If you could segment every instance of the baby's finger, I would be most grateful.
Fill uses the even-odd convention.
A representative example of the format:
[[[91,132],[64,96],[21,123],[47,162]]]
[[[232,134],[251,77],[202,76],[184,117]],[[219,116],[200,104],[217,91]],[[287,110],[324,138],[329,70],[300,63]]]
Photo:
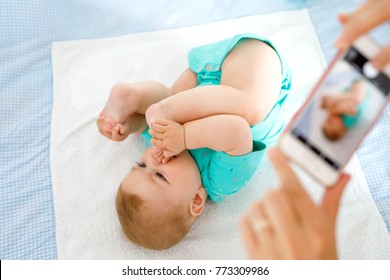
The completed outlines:
[[[151,144],[160,148],[166,148],[166,144],[161,140],[160,139],[152,138],[150,141]]]
[[[157,147],[153,146],[151,148],[152,150],[152,154],[157,154],[155,155],[162,153],[162,149],[161,149]]]
[[[162,133],[154,131],[156,130],[150,129],[149,129],[148,133],[154,138],[159,139],[163,139],[164,137],[163,138],[164,134]]]
[[[165,158],[167,157],[163,157],[161,162],[164,163],[168,163],[170,161],[171,157]]]
[[[155,124],[163,126],[166,126],[172,123],[173,122],[168,120],[162,119],[156,119],[152,124],[154,123]]]
[[[170,158],[176,155],[176,153],[174,153],[174,152],[167,149],[164,149],[163,152],[164,157],[166,158]]]
[[[156,154],[155,160],[160,163],[163,163],[164,156],[162,152],[160,153],[157,155]]]
[[[157,132],[161,132],[159,133],[165,132],[166,128],[166,125],[158,124],[160,123],[153,122],[151,125],[151,129],[152,129]]]

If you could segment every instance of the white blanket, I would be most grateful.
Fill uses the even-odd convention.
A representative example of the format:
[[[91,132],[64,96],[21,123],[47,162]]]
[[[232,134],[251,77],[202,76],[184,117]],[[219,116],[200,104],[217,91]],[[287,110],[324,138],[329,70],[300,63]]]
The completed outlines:
[[[98,133],[95,121],[107,98],[111,87],[119,81],[133,82],[148,79],[154,79],[170,85],[187,66],[186,56],[189,49],[198,45],[229,37],[237,33],[252,32],[270,38],[284,55],[292,70],[293,78],[293,90],[288,102],[291,114],[302,101],[310,88],[325,68],[325,61],[307,12],[304,10],[248,17],[191,27],[169,30],[136,34],[114,38],[53,43],[52,53],[54,93],[51,133],[51,164],[56,220],[58,255],[59,259],[241,259],[246,258],[238,230],[238,220],[252,202],[262,197],[264,191],[277,184],[277,180],[267,160],[263,162],[258,172],[243,190],[219,204],[207,203],[205,211],[184,240],[176,247],[163,251],[146,250],[129,243],[122,234],[116,215],[114,197],[120,181],[141,154],[145,146],[138,137],[132,136],[120,143],[109,141]],[[346,191],[342,201],[337,234],[340,259],[390,259],[389,235],[369,192],[357,158],[354,158],[350,167],[354,179]],[[305,175],[300,174],[310,192],[317,201],[323,191]]]

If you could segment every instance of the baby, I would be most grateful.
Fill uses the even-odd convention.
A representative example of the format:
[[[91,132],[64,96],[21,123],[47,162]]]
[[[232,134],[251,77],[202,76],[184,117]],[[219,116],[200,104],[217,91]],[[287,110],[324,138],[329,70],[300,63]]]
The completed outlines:
[[[354,82],[350,87],[350,88],[340,95],[332,96],[325,96],[323,97],[321,106],[328,111],[328,115],[323,125],[323,132],[328,140],[335,141],[341,138],[345,134],[347,130],[356,126],[361,118],[367,102],[366,86],[363,81],[359,80]]]
[[[170,89],[154,80],[132,84],[121,83],[113,86],[110,96],[97,121],[99,131],[105,136],[115,141],[121,141],[131,133],[138,133],[149,145],[139,161],[134,166],[120,184],[116,198],[117,213],[125,235],[132,241],[144,247],[154,249],[165,249],[173,246],[182,240],[203,210],[207,197],[216,202],[242,188],[254,174],[267,146],[274,143],[284,124],[284,120],[281,108],[291,84],[289,69],[270,41],[253,34],[240,34],[229,39],[192,49],[188,56],[189,66]]]

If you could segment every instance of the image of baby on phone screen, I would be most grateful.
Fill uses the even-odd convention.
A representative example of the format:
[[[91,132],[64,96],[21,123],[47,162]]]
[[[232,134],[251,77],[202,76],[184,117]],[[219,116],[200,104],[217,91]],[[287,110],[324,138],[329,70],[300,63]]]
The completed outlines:
[[[322,96],[321,107],[326,110],[327,110],[328,114],[322,126],[323,133],[329,141],[335,141],[343,137],[348,130],[354,128],[360,121],[366,109],[368,101],[367,86],[363,80],[358,80],[353,82],[350,86],[339,94],[333,95],[332,96],[326,95]]]
[[[170,88],[156,81],[148,81],[130,84],[126,83],[119,83],[112,88],[109,98],[97,121],[99,132],[113,141],[123,141],[130,133],[140,134],[148,146],[139,160],[123,179],[117,191],[116,200],[117,214],[125,236],[131,241],[143,247],[154,249],[167,249],[179,243],[186,235],[203,210],[207,198],[216,202],[239,191],[253,176],[268,146],[275,143],[284,125],[282,107],[291,86],[290,70],[271,42],[255,34],[239,34],[232,38],[191,49],[188,55],[189,66]]]

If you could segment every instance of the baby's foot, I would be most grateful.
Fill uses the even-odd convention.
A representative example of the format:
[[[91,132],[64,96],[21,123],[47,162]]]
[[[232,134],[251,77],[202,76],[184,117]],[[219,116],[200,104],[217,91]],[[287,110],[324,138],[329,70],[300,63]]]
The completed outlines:
[[[121,141],[125,139],[128,136],[127,129],[123,124],[116,122],[112,117],[105,115],[102,111],[99,115],[99,117],[96,122],[100,133],[102,134],[108,138],[114,141]]]
[[[137,117],[135,111],[134,104],[132,96],[132,89],[130,85],[124,84],[116,84],[111,91],[109,98],[105,106],[100,114],[97,120],[97,125],[99,130],[101,134],[114,141],[121,141],[125,139],[129,134],[134,132],[135,127],[133,127],[134,122],[134,118]]]

